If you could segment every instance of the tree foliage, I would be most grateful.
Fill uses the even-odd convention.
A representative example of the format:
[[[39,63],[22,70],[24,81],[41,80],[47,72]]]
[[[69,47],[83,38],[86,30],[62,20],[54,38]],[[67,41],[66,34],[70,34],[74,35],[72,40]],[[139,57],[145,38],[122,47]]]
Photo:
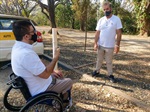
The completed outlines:
[[[50,20],[50,23],[52,28],[56,28],[56,26],[62,27],[77,28],[83,31],[87,30],[85,29],[91,30],[95,30],[96,25],[96,21],[98,16],[97,11],[98,13],[98,8],[96,7],[100,4],[93,3],[89,0],[47,0],[49,4],[44,4],[39,0],[0,0],[0,13],[2,14],[6,14],[24,16],[31,18],[34,18],[35,22],[36,20],[39,25],[44,25],[49,24],[48,20]],[[127,10],[123,7],[121,5],[119,1],[121,0],[107,0],[112,3],[113,9],[113,13],[121,18],[123,25],[123,32],[129,34],[135,34],[139,31],[142,35],[146,34],[150,37],[150,1],[148,0],[128,0],[123,4],[130,4],[130,7],[127,8]],[[100,9],[100,17],[102,17],[103,13]],[[41,8],[41,12],[44,14],[39,13]],[[38,4],[40,7],[40,9],[38,9]],[[135,10],[129,10],[133,8]]]
[[[125,8],[120,8],[118,11],[118,15],[120,18],[122,22],[123,28],[123,33],[126,34],[137,34],[137,26],[136,19],[135,15],[134,15],[130,12],[129,11],[124,9]]]
[[[70,1],[68,0],[48,0],[48,4],[44,4],[39,0],[32,0],[35,1],[40,5],[42,13],[46,15],[45,16],[49,19],[51,23],[51,27],[54,28],[56,28],[55,14],[55,10],[58,5],[61,4],[68,2]],[[51,31],[50,32],[51,34]]]
[[[141,35],[147,34],[147,36],[150,36],[150,1],[148,0],[134,0],[131,2],[128,0],[126,1],[126,5],[128,3],[132,4],[132,6],[134,9],[132,12],[135,16],[136,17],[137,27],[139,30]]]
[[[143,35],[146,33],[147,33],[147,36],[150,36],[150,1],[148,0],[133,0],[134,5],[135,9],[134,7],[134,12],[136,15],[138,27],[140,31],[140,34]]]
[[[38,4],[30,0],[0,0],[0,10],[1,8],[0,13],[3,14],[15,15],[29,17],[32,11],[34,11]]]
[[[21,8],[19,4],[19,1],[13,0],[0,0],[0,13],[3,14],[11,14],[12,15],[13,14],[18,15],[22,15],[21,10]]]
[[[22,10],[22,15],[28,17],[29,17],[32,12],[35,11],[35,10],[38,5],[37,3],[30,0],[20,0],[19,3]]]
[[[96,11],[96,6],[95,8],[94,4],[92,4],[90,0],[72,0],[72,9],[74,10],[76,19],[79,20],[80,24],[80,30],[85,31],[85,22],[86,22],[88,18],[92,17],[94,11],[95,13]]]
[[[122,22],[123,28],[123,33],[126,34],[136,34],[137,32],[137,27],[136,18],[134,14],[130,12],[128,11],[130,10],[126,10],[121,6],[121,2],[116,2],[113,0],[111,0],[113,10],[113,14],[119,16]]]
[[[38,11],[32,14],[31,14],[29,18],[32,20],[34,20],[35,23],[40,26],[49,26],[50,24],[50,22],[48,18],[38,9]]]
[[[55,12],[56,16],[56,20],[57,26],[61,27],[70,28],[74,28],[72,26],[74,25],[74,21],[73,12],[71,9],[71,5],[68,3],[66,4],[62,4],[58,5]]]

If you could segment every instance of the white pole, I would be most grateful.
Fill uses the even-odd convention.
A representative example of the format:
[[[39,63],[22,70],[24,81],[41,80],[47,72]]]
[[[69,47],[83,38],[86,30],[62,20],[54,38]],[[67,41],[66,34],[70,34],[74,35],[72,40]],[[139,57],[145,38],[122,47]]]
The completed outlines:
[[[57,47],[57,28],[52,28],[52,37],[53,51],[53,59],[55,55],[55,50]],[[58,63],[56,63],[54,70],[57,70],[58,68]]]

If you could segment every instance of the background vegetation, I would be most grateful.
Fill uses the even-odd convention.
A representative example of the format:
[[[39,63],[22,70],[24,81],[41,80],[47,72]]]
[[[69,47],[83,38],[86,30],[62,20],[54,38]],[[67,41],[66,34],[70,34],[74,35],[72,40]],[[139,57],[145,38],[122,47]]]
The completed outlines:
[[[103,12],[100,6],[100,2],[92,2],[92,0],[48,0],[48,6],[47,4],[43,4],[40,0],[0,0],[0,13],[3,14],[9,14],[23,16],[28,17],[32,19],[39,25],[49,25],[54,28],[57,27],[79,29],[83,31],[87,30],[90,31],[94,31],[96,26],[97,20],[101,17],[103,16]],[[150,4],[149,0],[132,0],[132,3],[130,0],[126,0],[126,2],[122,2],[122,0],[107,0],[112,3],[113,7],[113,13],[121,18],[123,26],[123,33],[126,34],[137,34],[150,36]]]

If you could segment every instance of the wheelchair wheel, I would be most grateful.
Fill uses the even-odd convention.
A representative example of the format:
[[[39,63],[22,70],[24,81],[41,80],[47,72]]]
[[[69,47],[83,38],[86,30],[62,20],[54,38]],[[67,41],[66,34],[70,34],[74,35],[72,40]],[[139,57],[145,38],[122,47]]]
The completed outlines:
[[[43,94],[36,97],[30,100],[20,111],[21,112],[63,112],[63,110],[62,101],[60,97],[55,94],[51,93],[45,93],[47,94]]]
[[[19,89],[13,89],[13,88],[11,85],[7,90],[4,95],[3,102],[4,105],[8,110],[13,111],[19,111],[23,106],[24,105],[26,104],[26,101],[22,95],[22,94]]]

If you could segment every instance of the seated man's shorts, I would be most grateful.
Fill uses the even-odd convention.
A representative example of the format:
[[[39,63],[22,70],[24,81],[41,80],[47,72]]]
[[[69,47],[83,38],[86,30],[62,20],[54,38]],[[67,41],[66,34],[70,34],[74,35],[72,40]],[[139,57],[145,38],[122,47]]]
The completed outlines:
[[[65,93],[69,90],[70,90],[73,84],[73,81],[69,78],[65,78],[61,79],[56,79],[56,80],[55,84],[51,83],[47,89],[46,91],[54,91],[55,92],[64,94]]]

